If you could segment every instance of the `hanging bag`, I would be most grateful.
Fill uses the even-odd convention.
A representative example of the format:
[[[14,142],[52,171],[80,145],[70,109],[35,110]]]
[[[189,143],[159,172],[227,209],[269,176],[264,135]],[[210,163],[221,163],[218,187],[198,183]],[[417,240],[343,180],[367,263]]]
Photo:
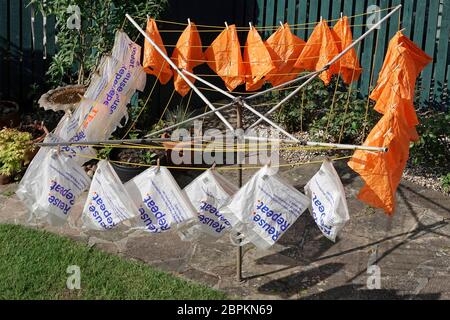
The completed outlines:
[[[159,233],[168,231],[183,224],[187,223],[195,217],[194,209],[186,195],[180,188],[170,172],[167,168],[154,166],[148,169],[125,184],[125,188],[131,196],[131,199],[137,209],[137,217],[131,221],[132,225],[137,229],[143,229],[152,233]]]
[[[311,200],[310,212],[322,233],[329,239],[334,242],[338,233],[345,225],[349,219],[349,213],[343,185],[334,167],[330,161],[326,160],[322,165],[319,171],[308,183],[305,187],[305,193]]]
[[[199,238],[203,233],[215,238],[221,238],[225,233],[231,229],[231,224],[223,214],[220,209],[227,204],[233,194],[237,192],[237,188],[233,185],[215,170],[209,170],[206,171],[189,184],[184,190],[197,212],[197,218],[192,226],[181,232],[186,240],[191,240]]]
[[[31,164],[27,172],[21,182],[17,191],[18,197],[23,200],[30,210],[30,218],[42,219],[46,218],[50,224],[59,225],[63,224],[67,219],[77,199],[89,186],[90,180],[80,165],[66,155],[55,150],[48,150],[42,149],[42,153],[38,155],[37,161]]]
[[[103,231],[112,229],[124,221],[133,218],[136,214],[137,210],[130,198],[127,191],[109,162],[102,160],[98,164],[83,211],[82,219],[84,224],[88,229],[99,230]]]
[[[227,206],[228,210],[223,211],[229,220],[233,227],[244,235],[244,239],[251,242],[260,249],[267,249],[274,245],[305,211],[309,204],[308,198],[293,187],[288,184],[285,180],[278,176],[272,168],[266,166],[256,173],[233,197],[231,201]]]

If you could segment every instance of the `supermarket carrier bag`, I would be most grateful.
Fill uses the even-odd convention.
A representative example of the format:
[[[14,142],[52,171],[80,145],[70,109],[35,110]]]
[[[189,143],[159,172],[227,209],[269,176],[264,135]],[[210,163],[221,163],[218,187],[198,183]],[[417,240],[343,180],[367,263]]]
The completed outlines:
[[[98,163],[84,208],[82,218],[85,227],[89,229],[103,231],[112,229],[116,227],[122,222],[130,219],[136,216],[137,210],[132,201],[127,191],[109,162],[104,159]]]
[[[344,188],[338,175],[335,169],[330,161],[326,160],[322,165],[319,171],[308,183],[305,187],[305,193],[311,200],[310,212],[323,235],[334,242],[338,233],[345,225],[349,219],[349,213]]]
[[[220,209],[230,201],[232,195],[239,190],[214,169],[211,169],[206,171],[192,182],[184,189],[190,201],[196,209],[197,217],[189,227],[181,231],[182,238],[185,240],[192,240],[201,238],[206,235],[216,239],[221,237],[232,228],[231,224],[223,214]]]
[[[40,220],[45,218],[50,224],[57,225],[61,225],[65,223],[78,197],[89,187],[90,179],[86,174],[82,167],[69,157],[63,153],[53,150],[41,149],[42,151],[30,166],[21,182],[17,191],[17,195],[26,205],[30,211],[30,220],[33,218]]]
[[[231,201],[223,212],[227,217],[235,230],[243,234],[244,238],[244,243],[248,241],[253,243],[257,247],[261,249],[268,249],[276,243],[304,212],[309,207],[309,200],[306,196],[290,185],[286,181],[276,174],[275,170],[269,166],[265,166],[252,177],[233,197]]]
[[[160,233],[179,228],[182,225],[187,223],[195,218],[194,208],[188,199],[185,193],[180,188],[170,172],[167,168],[155,166],[148,169],[126,183],[125,188],[131,196],[131,199],[136,209],[137,216],[130,221],[134,229],[139,229],[147,231],[151,233]]]

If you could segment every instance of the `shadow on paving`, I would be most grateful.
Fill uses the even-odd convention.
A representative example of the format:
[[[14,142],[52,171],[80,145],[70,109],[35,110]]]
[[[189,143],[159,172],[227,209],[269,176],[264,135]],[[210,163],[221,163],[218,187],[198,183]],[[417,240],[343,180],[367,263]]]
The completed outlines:
[[[344,268],[344,264],[338,263],[331,263],[306,271],[297,273],[278,279],[270,281],[259,287],[258,292],[264,294],[278,295],[281,299],[288,299],[295,295],[302,295],[299,299],[310,300],[406,300],[410,299],[419,300],[436,300],[441,297],[441,293],[417,294],[401,294],[398,290],[388,289],[371,290],[360,284],[351,284],[339,286],[313,294],[307,296],[307,291],[322,282],[339,272]]]
[[[344,299],[353,300],[406,300],[410,299],[417,300],[435,300],[439,299],[441,295],[440,293],[421,294],[408,295],[410,294],[399,294],[397,290],[386,289],[374,290],[365,289],[364,285],[354,284],[350,284],[333,288],[319,293],[313,294],[301,299],[308,300],[340,300]]]
[[[330,277],[334,274],[339,272],[344,268],[344,264],[340,263],[329,263],[307,271],[300,272],[278,279],[270,281],[259,287],[258,292],[265,294],[275,294],[280,296],[281,298],[286,299],[316,285]]]

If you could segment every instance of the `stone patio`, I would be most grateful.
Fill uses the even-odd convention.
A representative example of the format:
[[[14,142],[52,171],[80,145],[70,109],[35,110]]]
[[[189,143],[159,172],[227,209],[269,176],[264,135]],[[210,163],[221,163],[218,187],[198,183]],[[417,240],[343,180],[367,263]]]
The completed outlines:
[[[67,225],[59,228],[46,225],[32,226],[70,237],[75,240],[127,258],[142,261],[147,264],[208,285],[243,299],[450,299],[450,197],[434,192],[404,181],[398,190],[398,208],[394,218],[388,218],[381,212],[369,208],[355,198],[362,181],[347,167],[344,161],[335,164],[345,186],[351,217],[350,221],[341,233],[336,245],[322,236],[308,212],[302,215],[298,220],[270,251],[261,251],[250,245],[244,246],[243,273],[245,281],[241,283],[236,280],[236,249],[226,236],[217,243],[203,242],[193,243],[183,242],[175,232],[158,235],[150,235],[140,231],[129,233],[123,228],[106,233],[81,230],[79,219],[84,202],[81,198]],[[26,220],[28,216],[25,208],[14,194],[17,184],[0,187],[0,223],[34,225]],[[303,187],[321,165],[308,165],[297,168],[283,168],[280,173],[303,193]],[[367,267],[376,264],[381,270],[381,290],[370,290],[367,286],[368,275]],[[226,171],[225,175],[237,184],[237,171]],[[244,171],[245,182],[255,171]]]

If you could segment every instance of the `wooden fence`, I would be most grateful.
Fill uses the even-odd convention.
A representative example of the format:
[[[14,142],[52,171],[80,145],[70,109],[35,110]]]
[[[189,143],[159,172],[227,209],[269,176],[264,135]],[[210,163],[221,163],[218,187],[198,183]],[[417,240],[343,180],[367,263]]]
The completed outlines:
[[[360,91],[367,94],[371,85],[375,83],[384,58],[389,40],[399,28],[405,28],[404,32],[421,48],[434,58],[434,63],[425,69],[419,82],[422,102],[426,105],[434,103],[448,107],[448,93],[450,86],[450,54],[449,45],[450,23],[450,0],[229,0],[225,1],[197,0],[169,0],[170,6],[164,18],[184,22],[189,18],[198,24],[221,25],[226,20],[239,26],[247,26],[249,21],[259,27],[277,25],[281,20],[293,24],[313,23],[295,28],[297,35],[306,40],[311,33],[315,23],[322,17],[328,20],[339,19],[341,12],[348,16],[354,16],[351,21],[355,39],[364,32],[371,16],[365,14],[371,5],[384,9],[403,4],[402,10],[380,29],[365,39],[360,47],[360,59],[364,72],[358,84]],[[24,105],[29,105],[32,97],[36,92],[35,85],[39,85],[40,91],[44,90],[44,75],[52,56],[57,50],[55,43],[55,17],[44,17],[26,5],[30,0],[0,0],[0,98],[12,98]],[[166,34],[163,39],[171,43],[176,42],[175,34]],[[159,94],[161,103],[166,102],[165,94]],[[381,16],[386,14],[388,10],[381,12]],[[204,43],[208,44],[212,34]]]
[[[389,41],[398,30],[404,28],[404,34],[413,39],[415,43],[434,59],[434,63],[429,65],[423,72],[419,84],[421,95],[421,101],[425,103],[429,102],[446,103],[446,99],[450,85],[450,53],[449,49],[450,19],[450,0],[445,0],[258,0],[254,1],[241,1],[241,5],[245,5],[247,20],[252,16],[256,25],[273,25],[285,20],[291,24],[300,24],[318,21],[322,17],[328,20],[339,19],[341,12],[347,16],[356,16],[351,20],[354,38],[359,37],[366,29],[371,15],[360,15],[368,12],[368,7],[384,9],[403,4],[402,12],[395,15],[376,32],[365,39],[362,44],[359,57],[364,71],[358,85],[363,93],[368,93],[370,85],[376,83],[377,77],[383,63]],[[308,25],[308,29],[297,30],[297,35],[305,39],[311,34],[312,30]],[[386,15],[388,11],[382,11],[381,16]],[[372,72],[374,77],[371,82]]]

